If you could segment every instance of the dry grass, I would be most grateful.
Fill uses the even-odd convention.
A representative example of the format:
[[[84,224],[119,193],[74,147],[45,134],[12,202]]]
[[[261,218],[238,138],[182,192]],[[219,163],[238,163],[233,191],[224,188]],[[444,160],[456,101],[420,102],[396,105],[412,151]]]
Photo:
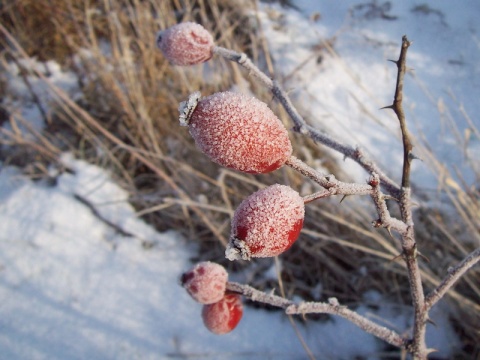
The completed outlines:
[[[288,184],[297,189],[313,188],[289,169],[282,169],[271,175],[247,176],[219,168],[196,150],[190,137],[177,123],[177,103],[199,88],[204,95],[230,88],[233,84],[244,91],[251,91],[268,103],[281,115],[281,109],[271,102],[271,97],[235,65],[215,59],[203,66],[180,68],[170,66],[156,49],[154,38],[157,30],[181,21],[196,20],[212,31],[219,45],[249,53],[257,63],[268,63],[268,50],[255,31],[256,19],[244,12],[253,2],[220,0],[200,1],[150,1],[128,0],[77,2],[53,0],[18,0],[0,6],[0,21],[5,27],[0,39],[2,65],[33,57],[39,60],[53,59],[78,75],[83,96],[75,101],[67,94],[50,83],[46,73],[36,72],[36,76],[46,83],[55,101],[44,115],[47,126],[43,132],[26,137],[18,128],[24,120],[16,114],[4,112],[4,120],[11,122],[14,131],[3,134],[2,142],[11,145],[8,152],[1,154],[4,163],[21,165],[33,176],[48,177],[47,166],[56,162],[60,152],[71,151],[78,157],[109,169],[130,194],[130,201],[138,210],[138,215],[160,230],[175,228],[200,245],[199,257],[224,263],[223,250],[228,238],[230,217],[242,199],[259,188],[277,182]],[[391,300],[405,304],[409,303],[406,273],[400,261],[391,261],[400,251],[399,244],[385,232],[371,229],[370,222],[375,216],[373,210],[353,199],[347,199],[340,205],[337,198],[309,205],[303,236],[288,253],[281,257],[283,282],[287,296],[297,293],[308,299],[318,299],[312,290],[320,281],[323,287],[322,300],[334,295],[342,302],[353,306],[361,302],[365,291],[376,289]],[[432,162],[442,175],[442,202],[451,206],[450,211],[420,209],[417,213],[418,234],[423,253],[431,262],[422,264],[426,288],[432,288],[445,273],[447,268],[480,243],[479,222],[480,207],[478,189],[468,189],[449,174],[441,162],[430,153]],[[452,314],[464,341],[465,354],[479,353],[478,328],[480,308],[479,272],[474,268],[448,297],[455,309]],[[297,135],[291,135],[296,155],[310,161],[323,155],[318,147]],[[263,277],[262,271],[273,263],[266,259],[247,271],[246,264],[234,265],[251,276],[253,284],[259,286],[277,286]],[[0,83],[1,96],[7,96],[5,83]],[[336,170],[334,161],[327,161],[332,171]]]

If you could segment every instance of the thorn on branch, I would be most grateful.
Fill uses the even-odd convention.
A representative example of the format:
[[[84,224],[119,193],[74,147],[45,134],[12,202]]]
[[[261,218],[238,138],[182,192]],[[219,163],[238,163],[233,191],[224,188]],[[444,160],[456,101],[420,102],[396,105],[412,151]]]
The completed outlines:
[[[390,258],[390,262],[393,262],[397,260],[403,256],[403,255],[402,253],[397,255],[391,259]]]

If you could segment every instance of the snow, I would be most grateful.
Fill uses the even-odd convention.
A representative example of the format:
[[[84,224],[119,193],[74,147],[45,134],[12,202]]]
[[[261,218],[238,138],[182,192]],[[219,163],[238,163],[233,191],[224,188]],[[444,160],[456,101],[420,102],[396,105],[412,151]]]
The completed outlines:
[[[1,359],[153,359],[188,356],[195,358],[277,359],[306,358],[304,351],[285,315],[280,312],[270,312],[246,307],[242,320],[233,333],[221,336],[213,335],[203,327],[200,304],[196,303],[179,284],[181,274],[192,266],[189,260],[193,250],[181,236],[173,232],[160,234],[136,217],[134,209],[127,203],[128,196],[102,169],[65,155],[62,162],[71,172],[58,173],[55,185],[28,180],[14,167],[3,167],[0,173],[0,344]],[[343,319],[333,319],[327,323],[307,322],[307,326],[297,325],[302,336],[318,358],[351,358],[352,353],[373,358],[381,343]],[[97,215],[83,202],[78,201],[79,196],[95,207]],[[145,241],[152,242],[153,247],[142,247]],[[109,223],[123,229],[122,234]]]
[[[213,335],[202,326],[201,308],[179,284],[181,274],[192,266],[189,258],[197,251],[176,232],[159,233],[137,217],[125,191],[120,188],[106,171],[65,154],[62,160],[68,171],[51,170],[52,182],[35,182],[21,174],[20,170],[10,166],[0,165],[0,359],[159,359],[181,357],[219,359],[304,359],[308,358],[288,318],[280,311],[273,312],[246,306],[243,318],[236,330],[224,336]],[[377,109],[391,103],[396,69],[385,60],[398,57],[400,37],[406,33],[413,42],[408,59],[415,72],[406,79],[405,102],[410,129],[419,140],[424,135],[434,152],[452,168],[456,166],[468,183],[475,183],[472,165],[479,171],[480,140],[473,127],[480,128],[478,117],[479,64],[478,1],[464,0],[461,5],[445,0],[423,4],[414,1],[394,2],[389,9],[381,2],[370,2],[378,8],[356,6],[361,1],[323,2],[296,0],[301,12],[263,4],[259,15],[275,61],[276,76],[286,79],[288,92],[299,101],[306,117],[348,143],[361,145],[383,164],[401,164],[401,146],[399,140],[383,134],[399,134],[393,115]],[[373,360],[384,344],[343,319],[333,317],[325,322],[307,320],[305,324],[299,317],[295,326],[317,359],[350,359],[360,355]],[[11,97],[2,100],[2,105],[18,120],[25,120],[36,132],[44,129],[42,115],[16,64],[10,63],[2,76]],[[400,332],[410,327],[411,310],[390,305],[379,293],[365,293],[365,303],[357,308],[359,312],[392,326]],[[428,326],[428,345],[438,350],[447,359],[461,342],[448,321],[449,309],[442,303],[433,308],[430,317],[438,326]],[[79,96],[76,76],[53,62],[41,63],[33,60],[22,64],[27,69],[34,68],[75,98]],[[30,72],[25,75],[47,114],[53,98],[39,78]],[[435,187],[435,179],[428,170],[429,163],[416,163],[414,181],[425,187]],[[366,175],[351,162],[347,161],[348,171],[364,181]],[[314,50],[326,45],[322,40],[333,38],[333,53]],[[316,12],[322,14],[318,22],[309,17]],[[422,157],[421,139],[416,146]],[[318,283],[318,294],[326,290]],[[12,130],[7,123],[3,129]]]
[[[4,80],[7,87],[6,92],[10,95],[1,100],[1,104],[14,118],[20,131],[27,137],[31,136],[30,131],[41,131],[44,127],[45,116],[48,116],[48,111],[54,100],[54,98],[47,85],[37,74],[41,74],[53,85],[61,89],[74,99],[78,99],[80,95],[78,88],[78,79],[75,73],[68,71],[64,71],[59,64],[54,61],[40,62],[34,59],[20,59],[17,63],[13,62],[7,63],[5,67],[6,71],[0,74],[0,80]],[[2,126],[8,131],[13,130],[9,122]]]
[[[387,59],[398,59],[402,35],[406,34],[413,43],[409,50],[407,64],[412,70],[405,79],[404,105],[410,131],[416,139],[414,152],[427,161],[414,163],[413,181],[424,188],[436,188],[435,169],[430,167],[427,152],[428,146],[438,158],[447,163],[451,172],[456,166],[468,185],[474,183],[479,175],[470,170],[480,155],[478,130],[480,122],[474,115],[480,110],[478,101],[480,62],[480,53],[477,16],[479,7],[478,2],[466,1],[460,6],[446,0],[420,4],[415,1],[366,3],[354,0],[341,2],[314,2],[306,0],[296,0],[295,4],[301,11],[286,11],[277,5],[264,5],[261,15],[263,30],[273,57],[277,79],[284,79],[284,85],[298,103],[308,121],[336,136],[341,141],[367,150],[376,161],[389,168],[397,180],[401,174],[402,150],[397,121],[391,111],[378,109],[392,103],[397,69]],[[365,172],[351,161],[346,160],[345,167],[359,181],[365,178]],[[313,21],[313,14],[320,14],[320,20]],[[472,117],[469,122],[463,110]],[[476,137],[470,134],[476,126]]]

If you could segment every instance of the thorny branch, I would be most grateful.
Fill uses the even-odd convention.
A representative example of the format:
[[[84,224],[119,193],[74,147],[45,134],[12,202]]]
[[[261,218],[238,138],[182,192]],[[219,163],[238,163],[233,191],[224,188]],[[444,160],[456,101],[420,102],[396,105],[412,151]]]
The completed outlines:
[[[412,150],[413,148],[407,127],[405,116],[402,104],[403,100],[403,93],[404,77],[407,69],[406,66],[406,58],[408,49],[411,43],[404,34],[402,38],[402,43],[400,55],[398,60],[389,60],[397,65],[397,78],[393,104],[384,108],[391,108],[395,113],[399,119],[404,149],[404,156],[402,180],[402,187],[410,187],[410,176],[411,162],[413,158]]]
[[[403,106],[403,92],[404,78],[407,67],[406,66],[407,51],[411,43],[406,36],[403,36],[401,49],[399,57],[397,61],[393,61],[397,67],[397,78],[393,105],[386,107],[393,109],[399,121],[402,137],[404,152],[404,156],[402,178],[402,186],[399,200],[402,222],[406,225],[406,229],[401,235],[402,252],[403,258],[406,264],[408,277],[414,312],[414,319],[413,340],[411,350],[415,359],[426,359],[428,354],[428,350],[425,343],[426,327],[428,319],[428,312],[425,308],[425,299],[420,270],[417,257],[418,253],[417,246],[415,239],[412,211],[410,180],[411,161],[414,158],[412,152],[413,147],[407,127]]]
[[[311,312],[329,313],[342,316],[359,326],[366,331],[394,345],[404,348],[413,355],[414,359],[426,359],[431,350],[426,348],[425,337],[429,310],[454,284],[467,270],[480,261],[480,249],[476,250],[451,270],[442,283],[425,298],[417,256],[418,252],[415,238],[412,211],[410,179],[411,163],[415,157],[412,152],[413,146],[407,127],[403,105],[403,90],[407,52],[411,42],[403,35],[399,60],[390,60],[397,65],[397,79],[393,104],[385,107],[393,110],[399,120],[404,151],[404,156],[401,186],[387,176],[374,162],[370,160],[360,148],[355,148],[344,144],[331,136],[308,125],[298,112],[288,96],[278,83],[267,76],[244,54],[216,46],[213,51],[226,59],[237,63],[247,69],[252,76],[260,80],[272,93],[285,109],[294,123],[294,130],[307,136],[355,161],[372,175],[368,184],[352,184],[339,181],[332,175],[322,175],[292,155],[286,164],[323,187],[322,191],[304,197],[305,203],[334,195],[370,195],[374,202],[379,218],[372,223],[376,227],[384,227],[389,231],[394,230],[400,234],[403,258],[406,264],[414,312],[414,326],[412,339],[406,340],[394,332],[381,326],[338,304],[336,300],[326,303],[309,303],[295,304],[278,296],[265,294],[246,285],[229,283],[228,287],[230,291],[240,293],[253,300],[266,303],[286,309],[287,314],[303,314]],[[387,197],[396,199],[400,205],[401,220],[392,218],[385,202]],[[381,193],[381,187],[386,190],[389,196]]]

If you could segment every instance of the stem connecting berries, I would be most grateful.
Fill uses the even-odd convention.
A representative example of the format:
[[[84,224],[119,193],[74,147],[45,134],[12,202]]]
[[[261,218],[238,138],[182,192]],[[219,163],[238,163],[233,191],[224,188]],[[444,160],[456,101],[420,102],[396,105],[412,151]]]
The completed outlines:
[[[224,297],[228,275],[224,267],[218,264],[206,261],[197,264],[191,269],[183,274],[181,280],[182,284],[190,295],[198,302],[204,304],[210,304],[218,302]]]
[[[266,104],[253,97],[231,92],[225,92],[217,93],[199,100],[200,94],[198,92],[191,95],[188,100],[180,104],[180,125],[188,125],[189,130],[197,145],[211,160],[223,166],[248,173],[265,173],[273,171],[282,166],[292,154],[292,148],[287,131],[281,122]]]
[[[241,302],[240,296],[233,294],[227,294],[223,299],[216,303],[208,305],[204,305],[202,312],[202,318],[205,326],[212,332],[219,335],[227,333],[231,331],[237,326],[241,319],[243,314],[243,306]]]
[[[298,237],[303,225],[304,215],[304,202],[302,197],[295,191],[288,186],[276,184],[256,192],[242,202],[235,212],[232,224],[230,240],[225,253],[228,260],[248,260],[252,257],[270,257],[279,255],[290,247]]]
[[[173,64],[183,66],[198,64],[209,60],[213,54],[214,41],[210,33],[202,26],[198,24],[190,22],[185,22],[173,26],[165,30],[158,33],[157,38],[157,45],[163,53],[166,58]]]

